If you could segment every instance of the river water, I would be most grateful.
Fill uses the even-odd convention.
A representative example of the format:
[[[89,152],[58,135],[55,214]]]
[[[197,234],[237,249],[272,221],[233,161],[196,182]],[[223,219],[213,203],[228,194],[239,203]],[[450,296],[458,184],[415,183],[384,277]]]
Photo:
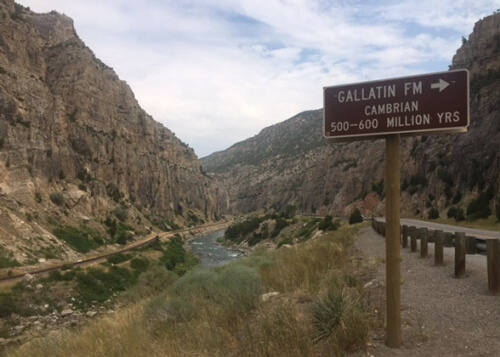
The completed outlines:
[[[216,231],[190,241],[191,249],[192,253],[200,259],[200,266],[207,268],[224,265],[242,256],[242,252],[229,249],[218,243],[217,244],[217,239],[223,237],[225,230]]]

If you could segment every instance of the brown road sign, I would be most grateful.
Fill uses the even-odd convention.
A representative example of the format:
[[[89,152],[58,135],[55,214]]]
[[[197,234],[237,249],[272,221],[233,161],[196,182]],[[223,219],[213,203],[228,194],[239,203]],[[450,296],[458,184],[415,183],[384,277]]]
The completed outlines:
[[[452,71],[397,78],[337,86],[324,87],[324,137],[333,141],[349,141],[371,139],[388,134],[419,135],[435,133],[447,133],[466,132],[469,124],[469,75],[467,70]]]

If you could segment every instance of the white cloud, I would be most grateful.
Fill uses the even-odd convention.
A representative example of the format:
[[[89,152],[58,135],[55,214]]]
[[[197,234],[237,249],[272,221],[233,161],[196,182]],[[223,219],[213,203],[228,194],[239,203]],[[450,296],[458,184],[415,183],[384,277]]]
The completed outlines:
[[[100,59],[116,70],[119,76],[131,86],[142,107],[157,120],[163,123],[203,156],[254,135],[265,127],[288,118],[301,111],[322,107],[322,86],[445,70],[460,43],[460,38],[471,33],[474,22],[500,8],[500,0],[407,0],[403,2],[394,0],[217,0],[165,1],[147,0],[139,1],[117,0],[17,0],[35,11],[46,12],[54,9],[73,18],[79,35]]]

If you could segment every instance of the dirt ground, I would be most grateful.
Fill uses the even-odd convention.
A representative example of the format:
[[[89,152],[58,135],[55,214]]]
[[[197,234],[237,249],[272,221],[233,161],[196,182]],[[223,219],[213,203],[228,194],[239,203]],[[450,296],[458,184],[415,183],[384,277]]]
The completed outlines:
[[[442,357],[453,356],[500,356],[500,296],[492,296],[488,291],[486,257],[479,255],[466,255],[466,278],[456,279],[454,275],[454,248],[445,248],[444,257],[444,266],[438,267],[434,266],[434,245],[430,243],[428,249],[429,255],[425,258],[420,258],[420,246],[417,252],[411,253],[409,248],[401,249],[401,313],[403,345],[398,349],[388,348],[385,344],[386,331],[384,325],[386,307],[385,296],[385,239],[370,227],[360,230],[356,244],[357,248],[366,260],[372,260],[377,267],[372,280],[365,285],[370,295],[372,314],[380,317],[379,327],[374,329],[367,353],[356,354],[353,356],[438,356]]]

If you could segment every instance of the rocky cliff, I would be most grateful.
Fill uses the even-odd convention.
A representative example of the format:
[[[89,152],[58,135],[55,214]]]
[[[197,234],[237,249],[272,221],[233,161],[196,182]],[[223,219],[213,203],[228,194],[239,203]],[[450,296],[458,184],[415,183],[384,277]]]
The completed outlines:
[[[77,35],[71,19],[54,11],[46,14],[37,14],[9,0],[0,0],[0,241],[3,247],[0,251],[21,261],[32,260],[44,255],[40,252],[50,247],[71,255],[72,251],[52,236],[53,228],[69,225],[78,227],[83,224],[99,232],[106,239],[110,238],[101,222],[116,220],[139,232],[155,229],[155,225],[164,228],[212,220],[218,215],[211,179],[204,174],[193,150],[183,143],[169,130],[155,121],[139,105],[130,87],[116,75],[114,71],[99,60]],[[34,242],[40,243],[32,248]]]
[[[301,113],[283,122],[267,128],[254,137],[239,143],[226,150],[202,159],[203,168],[217,179],[219,187],[219,204],[228,213],[244,213],[262,209],[282,210],[288,205],[295,205],[300,213],[348,215],[356,205],[365,215],[384,214],[384,179],[385,149],[383,140],[346,143],[328,146],[322,137],[322,110]],[[402,213],[406,216],[426,216],[433,207],[445,216],[445,210],[452,205],[466,209],[471,201],[486,191],[490,208],[495,204],[491,192],[498,192],[500,160],[499,156],[500,138],[500,102],[498,98],[500,91],[500,14],[496,13],[478,22],[469,38],[457,52],[453,59],[451,69],[468,68],[471,75],[471,125],[467,134],[423,136],[402,139],[401,149],[402,165]]]

